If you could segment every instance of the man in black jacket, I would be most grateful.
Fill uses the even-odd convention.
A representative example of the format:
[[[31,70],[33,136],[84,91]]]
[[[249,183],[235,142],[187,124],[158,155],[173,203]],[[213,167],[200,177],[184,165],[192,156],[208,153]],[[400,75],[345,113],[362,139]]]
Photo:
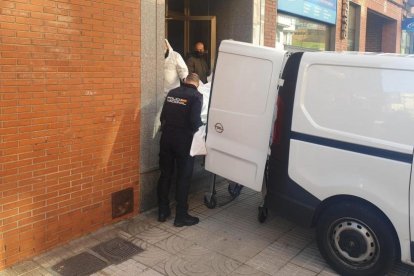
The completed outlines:
[[[176,214],[174,226],[178,227],[194,225],[198,223],[199,219],[188,214],[188,205],[187,201],[190,185],[190,178],[194,162],[194,158],[189,155],[193,137],[193,135],[202,124],[200,115],[202,104],[202,96],[197,90],[199,83],[199,78],[197,74],[192,73],[187,76],[183,85],[170,91],[166,97],[163,107],[160,119],[162,133],[160,143],[159,163],[161,172],[158,184],[158,200],[159,208],[158,221],[163,222],[170,216],[169,199],[169,194],[175,162],[177,166],[176,201]]]
[[[201,42],[197,42],[194,46],[194,52],[187,58],[186,62],[189,72],[190,73],[194,73],[198,74],[200,79],[204,84],[207,83],[207,77],[211,74],[210,69],[206,61],[204,46],[205,45]]]

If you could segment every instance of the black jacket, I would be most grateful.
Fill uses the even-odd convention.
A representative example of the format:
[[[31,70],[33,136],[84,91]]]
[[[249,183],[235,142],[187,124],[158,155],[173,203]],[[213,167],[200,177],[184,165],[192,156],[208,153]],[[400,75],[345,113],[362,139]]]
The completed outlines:
[[[197,57],[193,55],[191,55],[187,58],[186,63],[190,74],[191,73],[197,73],[200,79],[204,84],[207,83],[207,78],[210,74],[210,69],[204,57]]]
[[[187,130],[194,134],[202,124],[201,117],[200,117],[203,99],[202,94],[198,92],[196,86],[189,84],[184,84],[183,86],[173,89],[167,94],[160,117],[162,127],[162,131],[168,128],[177,128]]]

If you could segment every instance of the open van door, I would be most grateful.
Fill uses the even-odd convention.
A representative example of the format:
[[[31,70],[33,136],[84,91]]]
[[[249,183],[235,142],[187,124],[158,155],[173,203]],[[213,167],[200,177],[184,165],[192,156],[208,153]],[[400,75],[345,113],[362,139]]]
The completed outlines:
[[[232,41],[223,41],[220,46],[215,72],[208,118],[206,169],[216,174],[258,191],[261,190],[268,151],[277,92],[279,76],[282,69],[285,53],[284,51]]]

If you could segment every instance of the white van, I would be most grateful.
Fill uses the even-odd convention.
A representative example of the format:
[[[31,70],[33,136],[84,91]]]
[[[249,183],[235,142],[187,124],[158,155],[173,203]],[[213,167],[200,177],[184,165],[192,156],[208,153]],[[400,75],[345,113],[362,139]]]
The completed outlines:
[[[316,227],[318,245],[322,254],[337,272],[343,275],[384,275],[399,257],[403,263],[414,265],[414,203],[414,189],[409,188],[414,184],[413,163],[414,128],[414,58],[397,55],[319,52],[292,53],[233,41],[223,41],[220,46],[211,96],[208,123],[206,169],[214,173],[258,191],[262,190],[263,178],[267,180],[267,191],[265,197],[265,208],[261,208],[258,218],[264,219],[268,208],[305,225]]]

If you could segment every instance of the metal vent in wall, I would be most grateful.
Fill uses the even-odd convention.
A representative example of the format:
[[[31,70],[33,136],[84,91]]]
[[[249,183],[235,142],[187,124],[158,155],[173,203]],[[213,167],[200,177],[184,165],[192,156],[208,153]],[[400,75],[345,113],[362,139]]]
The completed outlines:
[[[112,218],[115,218],[120,217],[126,214],[133,212],[133,206],[134,202],[133,195],[133,189],[132,187],[113,193],[112,196]]]

